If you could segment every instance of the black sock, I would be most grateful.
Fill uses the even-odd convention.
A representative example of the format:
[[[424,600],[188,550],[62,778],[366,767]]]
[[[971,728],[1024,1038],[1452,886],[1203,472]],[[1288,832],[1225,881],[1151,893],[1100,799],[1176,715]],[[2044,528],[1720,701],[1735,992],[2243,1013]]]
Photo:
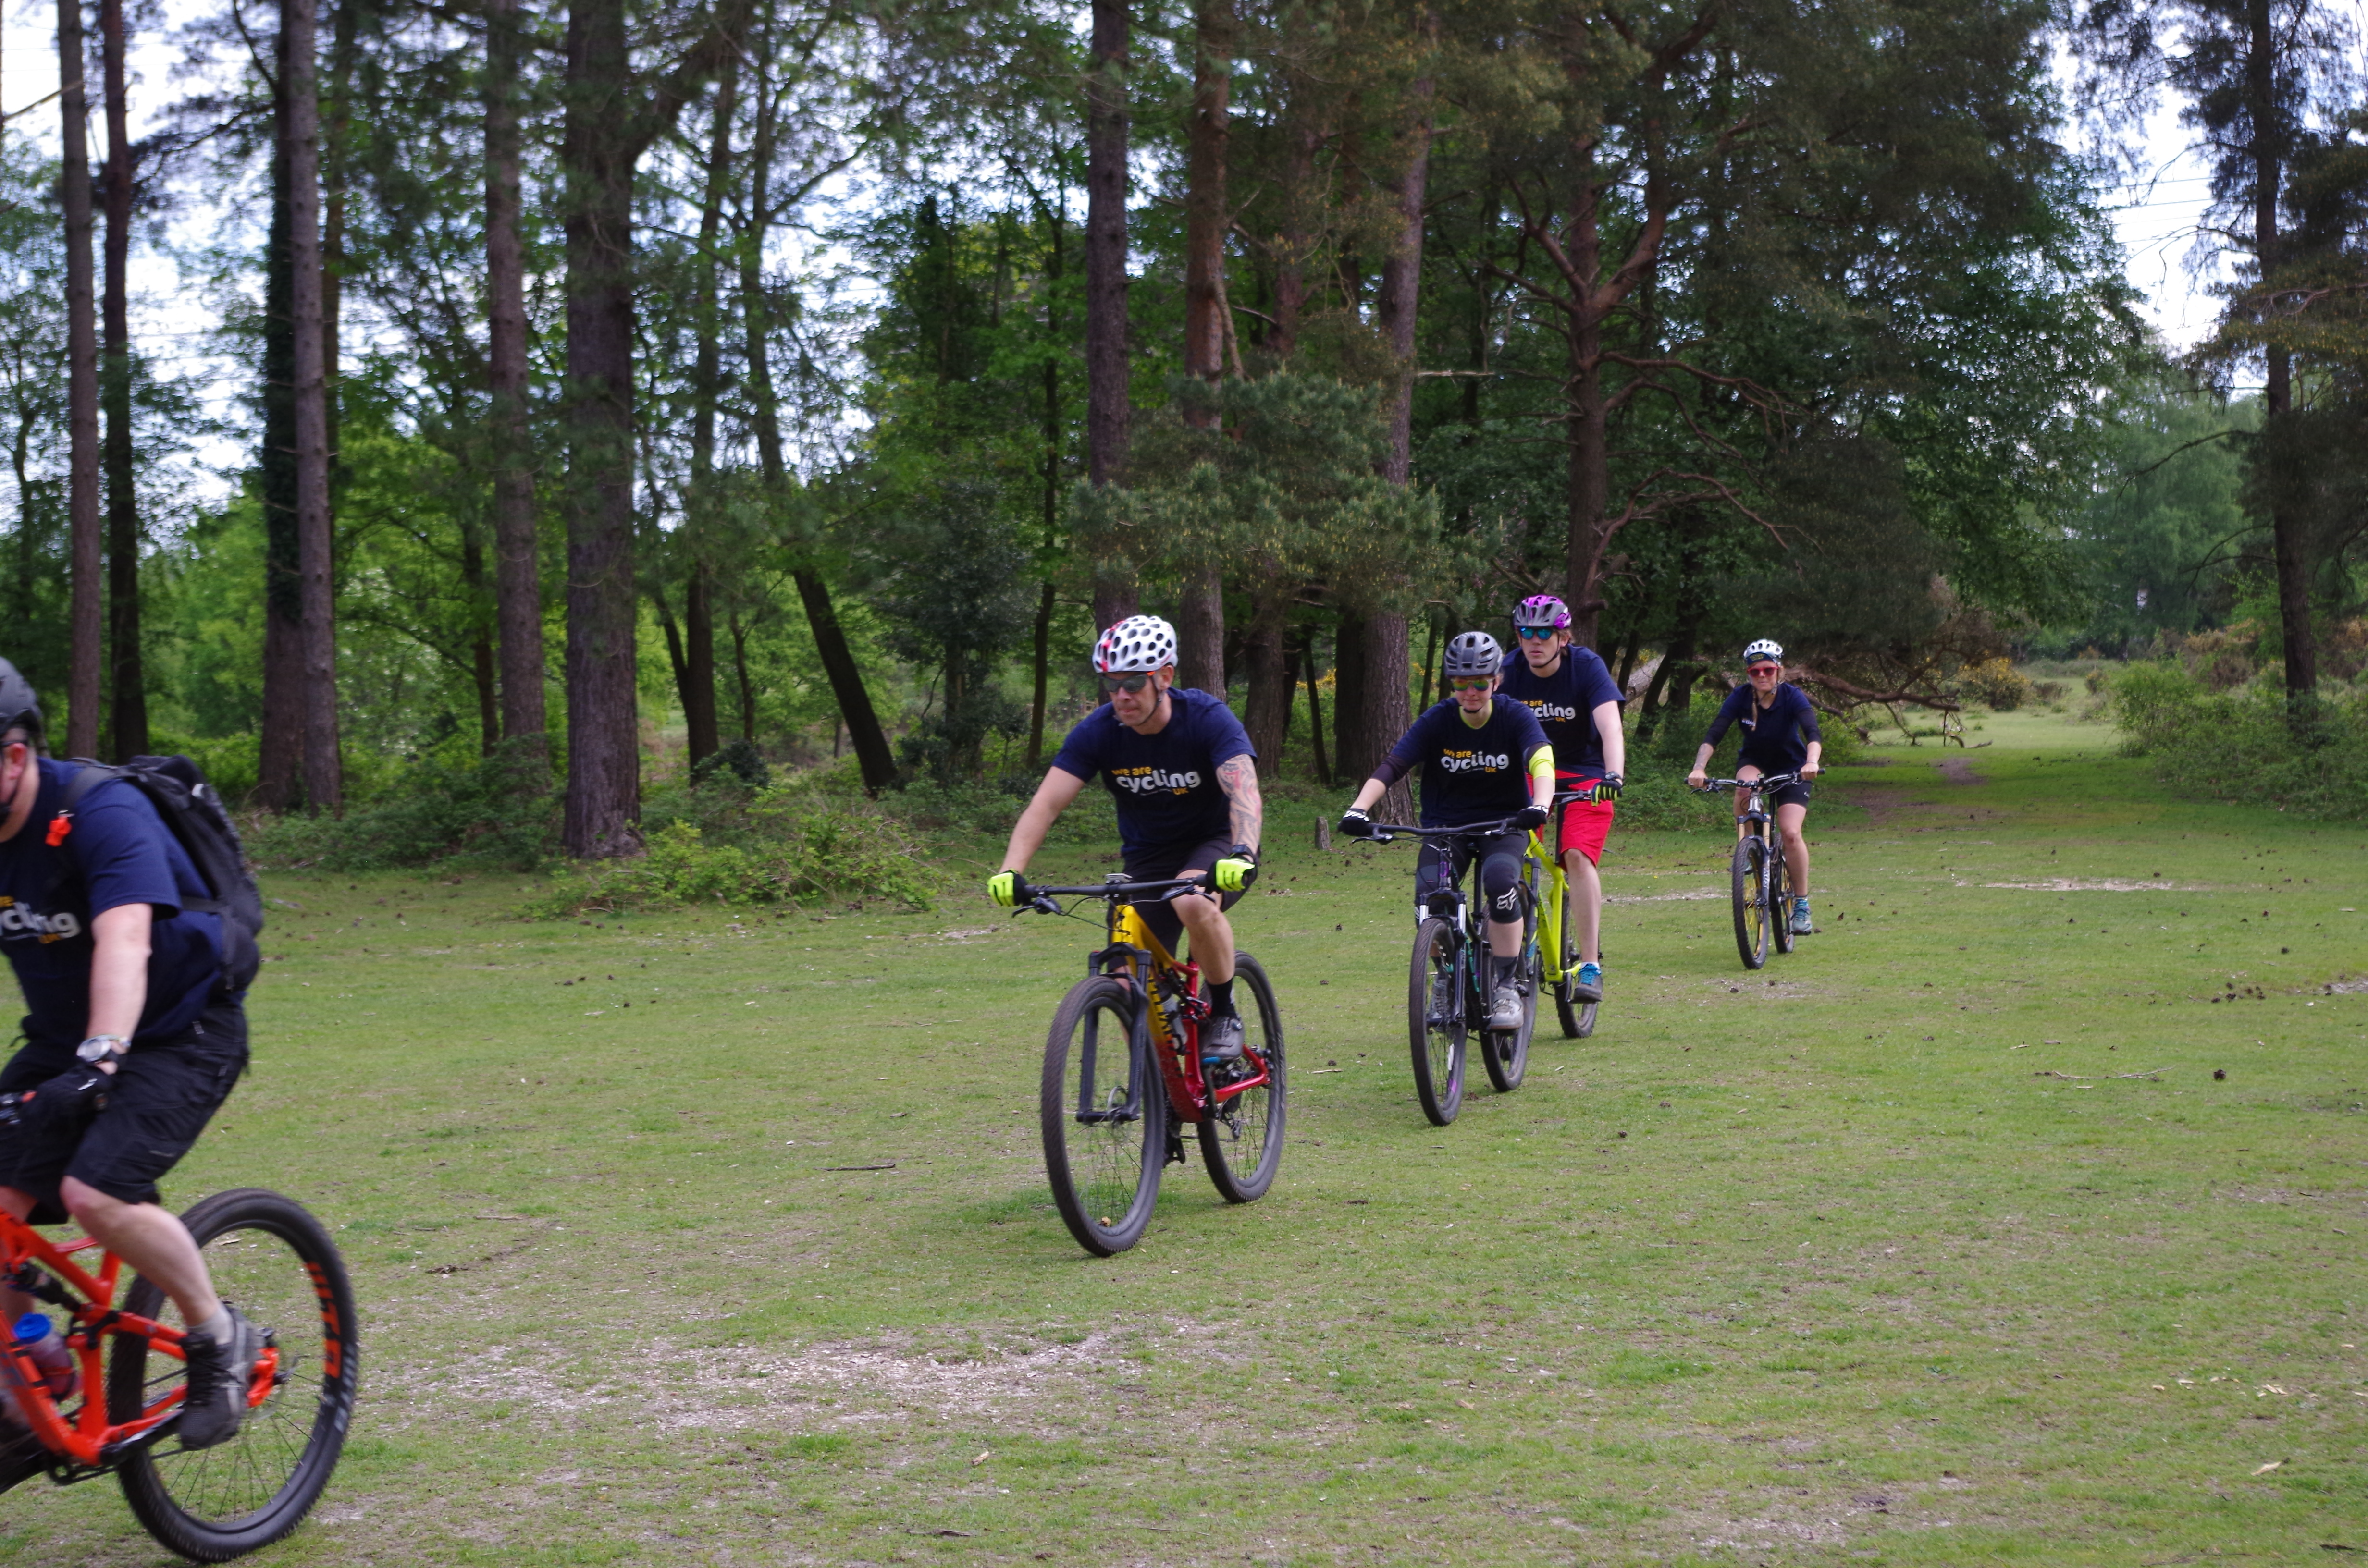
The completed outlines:
[[[1500,984],[1510,983],[1514,979],[1519,959],[1499,956],[1491,953],[1492,983]]]
[[[1235,1005],[1233,997],[1234,981],[1228,980],[1224,982],[1209,981],[1207,988],[1212,1017],[1222,1017],[1235,1016]]]

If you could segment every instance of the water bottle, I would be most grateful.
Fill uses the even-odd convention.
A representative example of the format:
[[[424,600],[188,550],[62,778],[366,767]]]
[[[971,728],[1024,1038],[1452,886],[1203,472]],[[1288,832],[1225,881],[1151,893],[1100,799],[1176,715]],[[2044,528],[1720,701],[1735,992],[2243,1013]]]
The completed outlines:
[[[51,1397],[61,1402],[71,1397],[78,1382],[74,1356],[45,1314],[31,1312],[19,1318],[14,1325],[15,1347],[37,1366]]]

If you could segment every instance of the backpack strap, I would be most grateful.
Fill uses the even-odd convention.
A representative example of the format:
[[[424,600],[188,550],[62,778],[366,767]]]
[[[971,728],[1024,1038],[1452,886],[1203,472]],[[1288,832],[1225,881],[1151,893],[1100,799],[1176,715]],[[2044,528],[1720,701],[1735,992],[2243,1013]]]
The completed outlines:
[[[116,779],[129,778],[138,785],[131,769],[100,763],[91,759],[74,758],[81,770],[68,786],[58,811],[48,825],[47,843],[59,847],[71,832],[75,809],[86,796],[101,785]],[[212,914],[221,916],[227,915],[227,907],[222,901],[210,897],[180,899],[177,905],[183,912]],[[44,893],[44,903],[52,902],[59,888],[77,874],[70,869],[59,872]]]

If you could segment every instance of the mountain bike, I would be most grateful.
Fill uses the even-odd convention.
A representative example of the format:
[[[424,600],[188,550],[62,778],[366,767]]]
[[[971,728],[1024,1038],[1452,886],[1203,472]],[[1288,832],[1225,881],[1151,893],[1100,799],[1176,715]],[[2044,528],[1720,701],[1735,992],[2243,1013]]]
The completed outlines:
[[[114,1474],[139,1521],[166,1549],[200,1562],[225,1562],[275,1542],[296,1528],[319,1497],[337,1463],[354,1406],[359,1369],[355,1301],[340,1255],[324,1226],[299,1204],[276,1193],[247,1187],[212,1195],[182,1214],[220,1292],[263,1333],[242,1427],[231,1439],[202,1450],[183,1450],[176,1441],[185,1385],[184,1335],[161,1290],[87,1238],[51,1244],[29,1225],[0,1212],[0,1274],[8,1285],[63,1312],[64,1343],[74,1358],[75,1387],[54,1396],[34,1360],[0,1334],[0,1492],[40,1472],[62,1485]]]
[[[1560,845],[1559,815],[1555,821],[1532,834],[1525,859],[1531,901],[1537,915],[1541,981],[1553,991],[1559,1022],[1565,1038],[1584,1039],[1592,1036],[1600,1003],[1577,999],[1573,993],[1580,962],[1569,919],[1569,891],[1567,874],[1559,857],[1548,846]],[[1585,790],[1557,792],[1553,799],[1556,812],[1572,801],[1593,801],[1600,798],[1595,786]]]
[[[1166,1165],[1185,1163],[1180,1128],[1193,1125],[1211,1183],[1227,1202],[1248,1203],[1266,1194],[1279,1168],[1285,1126],[1287,1082],[1282,1028],[1271,984],[1255,957],[1236,951],[1236,1004],[1246,1029],[1242,1057],[1203,1070],[1198,1034],[1209,1013],[1198,965],[1177,960],[1148,929],[1132,901],[1206,889],[1197,879],[1131,881],[1116,873],[1096,886],[1022,886],[1023,908],[1064,915],[1057,897],[1103,900],[1108,944],[1088,957],[1087,977],[1072,988],[1056,1011],[1047,1040],[1040,1094],[1040,1120],[1047,1169],[1057,1210],[1073,1236],[1088,1252],[1107,1257],[1134,1245],[1149,1223]]]
[[[1429,1120],[1442,1127],[1454,1121],[1463,1100],[1468,1037],[1480,1033],[1483,1062],[1495,1089],[1508,1094],[1522,1083],[1534,1025],[1541,968],[1536,901],[1526,880],[1516,884],[1522,906],[1523,936],[1514,983],[1522,1003],[1521,1022],[1514,1030],[1491,1030],[1485,1026],[1490,1005],[1487,966],[1474,960],[1488,951],[1485,930],[1475,932],[1462,880],[1454,874],[1453,843],[1473,840],[1475,852],[1465,858],[1476,865],[1478,842],[1508,831],[1509,821],[1440,829],[1376,823],[1370,829],[1371,841],[1385,845],[1400,835],[1422,840],[1423,853],[1440,856],[1440,881],[1417,908],[1418,922],[1410,967],[1408,1000],[1409,1043],[1418,1099]]]
[[[1765,965],[1771,932],[1777,951],[1789,954],[1796,943],[1791,926],[1789,871],[1772,814],[1764,802],[1766,795],[1798,779],[1795,772],[1751,779],[1714,778],[1704,781],[1703,793],[1730,788],[1747,792],[1747,806],[1737,816],[1739,836],[1730,866],[1736,940],[1746,970],[1756,971]]]

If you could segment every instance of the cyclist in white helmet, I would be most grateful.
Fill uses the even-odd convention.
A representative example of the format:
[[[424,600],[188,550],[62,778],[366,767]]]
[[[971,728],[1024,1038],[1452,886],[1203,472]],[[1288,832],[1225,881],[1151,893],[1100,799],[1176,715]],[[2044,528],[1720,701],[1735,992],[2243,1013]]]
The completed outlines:
[[[1174,687],[1178,640],[1164,619],[1138,614],[1106,630],[1094,651],[1094,666],[1109,700],[1073,728],[1011,835],[1000,869],[987,882],[991,898],[1006,908],[1028,900],[1024,871],[1056,819],[1090,779],[1099,774],[1116,801],[1125,873],[1132,880],[1209,879],[1214,896],[1190,894],[1134,907],[1171,954],[1189,932],[1190,959],[1200,966],[1212,1012],[1201,1036],[1204,1062],[1238,1059],[1245,1031],[1234,1002],[1235,943],[1225,912],[1255,881],[1262,824],[1262,803],[1251,745],[1241,723],[1221,698],[1197,689]]]
[[[1731,724],[1741,723],[1747,733],[1739,753],[1736,777],[1748,780],[1768,775],[1795,773],[1800,778],[1770,794],[1795,898],[1790,919],[1794,935],[1815,934],[1809,894],[1809,854],[1803,831],[1811,794],[1809,780],[1821,771],[1822,739],[1816,709],[1800,688],[1782,681],[1782,648],[1770,639],[1750,642],[1743,655],[1748,683],[1730,692],[1708,731],[1688,781],[1699,789],[1705,781],[1708,760]],[[1744,801],[1738,790],[1737,810]]]

